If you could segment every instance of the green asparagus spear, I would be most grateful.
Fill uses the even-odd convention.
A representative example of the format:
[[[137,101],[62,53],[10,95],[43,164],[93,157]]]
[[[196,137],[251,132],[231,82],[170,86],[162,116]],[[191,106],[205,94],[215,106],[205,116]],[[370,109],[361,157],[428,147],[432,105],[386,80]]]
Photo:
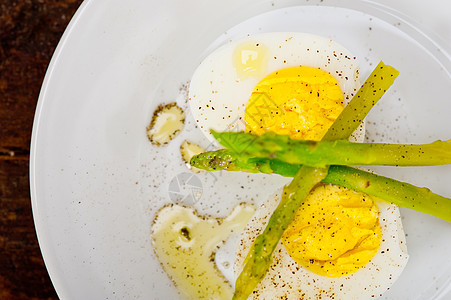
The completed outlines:
[[[394,82],[399,73],[396,69],[388,65],[386,65],[381,61],[376,67],[351,100],[340,114],[321,140],[326,141],[345,139],[348,139],[351,134],[357,129],[369,112],[385,93]],[[336,124],[340,126],[333,126]]]
[[[272,160],[264,158],[246,158],[226,149],[223,149],[215,151],[209,151],[193,156],[190,161],[190,166],[209,171],[223,170],[236,171],[242,171],[252,173],[264,173],[271,174],[275,172],[271,165]],[[287,177],[294,177],[300,166],[294,168]]]
[[[369,76],[348,104],[340,114],[321,140],[326,141],[345,139],[348,139],[351,134],[357,129],[369,112],[385,93],[394,82],[399,73],[396,69],[388,65],[386,65],[381,61]]]
[[[282,198],[280,203],[272,215],[263,233],[256,238],[245,260],[243,270],[240,274],[236,282],[233,299],[246,299],[265,275],[272,261],[272,253],[289,223],[280,220],[292,220],[297,209],[303,202],[309,191],[327,175],[328,167],[321,169],[302,166],[297,172],[293,180],[289,185],[284,187]],[[380,62],[376,68],[330,128],[322,140],[331,140],[348,138],[359,125],[369,111],[392,84],[399,73],[397,70]],[[264,237],[269,234],[269,237]]]
[[[285,230],[293,220],[297,210],[311,190],[317,184],[327,175],[327,169],[303,167],[297,172],[292,182],[289,185],[284,187],[283,193],[281,201],[271,217],[269,222],[263,233],[258,236],[254,242],[244,262],[244,267],[239,276],[236,282],[235,293],[233,299],[246,299],[252,292],[257,284],[264,278],[272,260],[272,254]]]
[[[383,165],[406,166],[425,166],[451,164],[451,141],[438,141],[428,144],[415,145],[411,144],[356,143],[345,140],[323,141],[318,142],[314,141],[294,140],[285,135],[279,135],[272,133],[268,133],[258,136],[243,132],[218,132],[212,131],[213,136],[224,146],[240,154],[260,158],[274,158],[292,164],[301,164],[313,167],[324,167],[328,165]]]
[[[451,222],[451,199],[435,194],[426,188],[422,188],[403,182],[347,166],[330,166],[328,174],[321,182],[338,185],[371,195],[394,204],[438,217],[446,221]],[[278,160],[262,158],[243,158],[227,150],[219,150],[204,153],[192,158],[191,164],[195,167],[206,170],[213,171],[217,170],[238,171],[242,171],[256,173],[278,174],[287,177],[294,177],[301,166],[287,163]]]
[[[329,173],[323,182],[331,183],[369,194],[377,197],[394,204],[438,217],[446,221],[451,222],[451,199],[438,195],[426,188],[421,188],[408,183],[402,182],[386,177],[374,174],[353,168],[341,166],[330,166]]]

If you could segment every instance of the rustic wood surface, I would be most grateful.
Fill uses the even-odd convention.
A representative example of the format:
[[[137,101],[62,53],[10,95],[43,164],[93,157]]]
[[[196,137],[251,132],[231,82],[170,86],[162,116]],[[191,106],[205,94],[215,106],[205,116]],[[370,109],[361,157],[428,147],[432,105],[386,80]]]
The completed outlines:
[[[58,299],[44,265],[37,240],[33,222],[30,199],[28,171],[31,131],[34,113],[42,81],[52,54],[63,32],[82,0],[1,0],[0,5],[0,299]]]

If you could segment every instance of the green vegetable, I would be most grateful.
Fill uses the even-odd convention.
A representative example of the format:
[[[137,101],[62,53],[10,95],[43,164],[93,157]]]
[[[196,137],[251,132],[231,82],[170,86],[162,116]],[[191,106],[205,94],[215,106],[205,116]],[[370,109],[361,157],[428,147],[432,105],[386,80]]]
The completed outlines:
[[[190,161],[190,165],[197,168],[209,171],[223,170],[234,171],[242,171],[252,173],[266,173],[268,174],[277,173],[271,165],[274,160],[262,158],[249,158],[238,155],[237,154],[226,149],[220,149],[222,150],[204,152],[192,157]],[[288,177],[294,177],[300,166],[293,166],[288,174],[282,173],[281,175]],[[290,164],[282,163],[291,166]]]
[[[243,155],[259,158],[274,158],[292,164],[301,164],[313,167],[324,167],[328,165],[380,165],[411,166],[442,165],[451,163],[451,141],[438,141],[428,144],[415,145],[411,144],[354,143],[345,140],[325,141],[318,142],[314,141],[294,140],[288,136],[269,133],[259,136],[243,132],[225,132],[221,133],[212,131],[213,136],[224,146]]]
[[[236,282],[233,299],[246,299],[265,275],[272,261],[272,253],[279,241],[283,233],[293,218],[298,208],[303,202],[305,198],[313,187],[321,181],[327,175],[328,167],[324,168],[314,168],[302,166],[297,172],[293,180],[289,185],[284,187],[281,202],[271,216],[263,233],[256,238],[245,260],[243,270],[240,274]],[[377,102],[384,93],[392,84],[399,73],[397,70],[380,62],[376,68],[330,128],[322,140],[331,140],[348,138],[354,132],[368,112]]]
[[[381,176],[353,168],[340,166],[330,166],[329,174],[322,182],[333,183],[339,185],[377,197],[400,206],[408,208],[435,216],[451,223],[451,199],[443,197],[434,193],[426,188],[421,188],[408,183],[398,181],[387,177]]]
[[[381,61],[376,67],[351,100],[332,125],[328,130],[322,140],[323,141],[346,139],[357,129],[369,112],[385,93],[394,82],[399,73],[396,69],[388,65],[386,65]]]
[[[308,194],[327,174],[327,169],[303,167],[297,172],[292,182],[284,188],[281,201],[276,209],[273,213],[264,232],[257,237],[252,246],[244,262],[244,267],[237,280],[233,299],[246,299],[251,294],[255,287],[264,277],[272,261],[272,254],[280,239],[284,231],[293,220],[296,212]]]
[[[443,197],[432,192],[426,188],[422,188],[403,182],[347,166],[330,166],[328,174],[321,182],[338,185],[374,196],[391,203],[435,216],[451,223],[451,199]],[[250,158],[242,159],[242,157],[233,153],[228,150],[217,150],[203,153],[192,159],[191,164],[198,168],[211,171],[219,170],[236,171],[242,171],[256,173],[278,174],[287,177],[294,177],[301,166],[287,163],[277,160],[262,158]]]

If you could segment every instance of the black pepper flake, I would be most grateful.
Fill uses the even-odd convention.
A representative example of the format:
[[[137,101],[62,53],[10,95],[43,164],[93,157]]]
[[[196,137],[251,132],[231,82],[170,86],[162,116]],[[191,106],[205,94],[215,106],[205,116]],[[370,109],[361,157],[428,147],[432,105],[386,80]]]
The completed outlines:
[[[189,241],[191,240],[190,232],[188,228],[186,227],[184,227],[180,229],[180,234]]]

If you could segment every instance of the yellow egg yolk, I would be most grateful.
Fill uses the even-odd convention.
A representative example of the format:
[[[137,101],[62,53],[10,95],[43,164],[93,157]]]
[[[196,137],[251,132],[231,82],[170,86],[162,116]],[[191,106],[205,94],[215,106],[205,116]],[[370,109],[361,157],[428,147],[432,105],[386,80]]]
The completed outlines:
[[[313,189],[299,209],[293,222],[285,232],[282,241],[287,251],[296,262],[308,269],[322,276],[337,277],[352,273],[367,264],[376,254],[381,242],[381,232],[378,209],[371,196],[341,187],[328,184],[322,184]],[[246,131],[259,135],[269,131],[279,134],[288,135],[294,139],[320,140],[343,109],[343,94],[335,78],[328,73],[317,68],[301,66],[279,70],[267,76],[256,85],[246,106],[245,121]]]
[[[308,269],[320,275],[331,277],[339,277],[356,271],[367,264],[377,252],[381,242],[381,229],[379,223],[379,210],[369,195],[351,190],[346,188],[327,184],[323,184],[312,190],[302,206],[298,210],[295,219],[284,233],[282,240],[287,251],[296,262]]]
[[[246,107],[245,114],[245,125],[248,132],[259,135],[269,131],[289,136],[294,139],[320,140],[343,109],[343,94],[336,79],[328,73],[317,68],[303,66],[284,69],[272,73],[259,82],[252,93]]]

